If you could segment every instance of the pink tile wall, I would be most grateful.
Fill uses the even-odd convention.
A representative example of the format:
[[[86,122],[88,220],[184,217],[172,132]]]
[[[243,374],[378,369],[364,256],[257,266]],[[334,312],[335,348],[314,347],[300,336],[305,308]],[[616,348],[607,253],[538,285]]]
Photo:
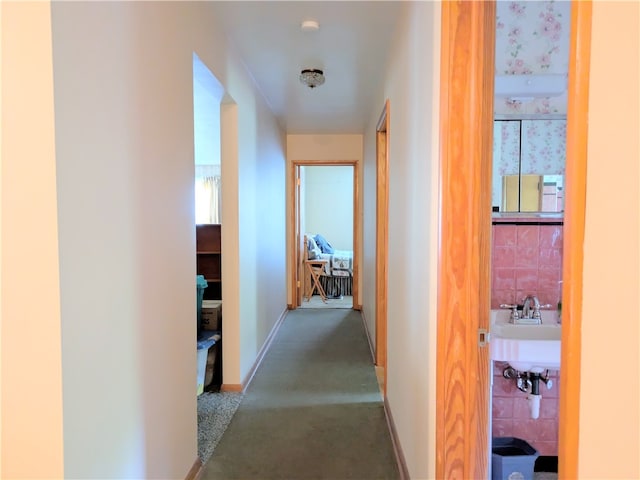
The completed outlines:
[[[542,304],[551,304],[555,310],[560,297],[560,283],[562,271],[562,225],[506,225],[498,224],[493,226],[492,285],[491,308],[499,308],[500,303],[522,303],[522,299],[529,294],[536,294]]]
[[[520,225],[498,224],[493,226],[492,265],[492,284],[491,307],[495,309],[502,303],[520,303],[527,294],[536,294],[542,304],[551,304],[554,310],[560,298],[562,265],[562,225]],[[541,455],[557,455],[558,415],[558,395],[559,381],[558,372],[550,372],[553,384],[550,390],[541,384],[542,398],[539,419],[531,419],[525,393],[517,389],[514,380],[505,379],[501,373],[507,365],[497,361],[494,366],[492,408],[493,436],[511,436],[523,439],[536,448]]]

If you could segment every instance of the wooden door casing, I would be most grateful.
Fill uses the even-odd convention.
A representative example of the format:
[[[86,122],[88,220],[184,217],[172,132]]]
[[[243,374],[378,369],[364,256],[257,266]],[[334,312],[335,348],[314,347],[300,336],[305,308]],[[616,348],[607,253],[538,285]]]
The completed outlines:
[[[359,302],[359,271],[359,254],[361,242],[361,224],[359,182],[359,165],[358,161],[340,160],[304,161],[293,160],[290,166],[291,187],[289,201],[289,219],[291,227],[290,234],[287,244],[294,246],[289,253],[289,257],[291,264],[291,287],[293,301],[289,308],[296,309],[302,304],[302,294],[304,286],[304,267],[301,254],[303,245],[303,237],[304,233],[300,228],[305,228],[304,221],[300,219],[300,213],[298,181],[300,174],[300,168],[304,166],[312,167],[331,166],[345,166],[353,168],[353,282],[352,293],[354,310],[361,310],[363,306]]]
[[[442,2],[440,113],[440,189],[441,193],[439,242],[436,389],[436,477],[440,479],[485,478],[488,472],[489,372],[488,347],[478,347],[478,329],[488,329],[490,289],[491,182],[495,24],[495,2]]]
[[[375,362],[377,366],[384,368],[384,378],[383,391],[386,395],[387,359],[387,325],[388,319],[387,310],[388,258],[388,218],[389,184],[388,180],[389,170],[388,156],[389,148],[389,101],[387,99],[376,128],[376,278],[375,289],[376,306],[375,357]]]
[[[441,58],[441,216],[438,311],[436,418],[436,478],[486,478],[489,443],[487,436],[490,419],[482,407],[483,403],[488,407],[488,381],[483,378],[481,366],[487,353],[478,349],[476,328],[488,325],[489,299],[489,255],[490,220],[484,217],[491,210],[477,190],[484,187],[490,193],[491,178],[485,178],[487,166],[491,167],[490,153],[492,136],[485,126],[493,123],[487,112],[492,110],[493,92],[495,25],[495,2],[450,1],[442,3]],[[565,213],[564,220],[562,366],[559,424],[559,478],[578,478],[581,364],[581,324],[583,249],[585,226],[588,118],[592,4],[590,0],[571,2],[571,19],[568,90]],[[475,270],[483,262],[488,266]],[[477,288],[472,285],[476,276]]]

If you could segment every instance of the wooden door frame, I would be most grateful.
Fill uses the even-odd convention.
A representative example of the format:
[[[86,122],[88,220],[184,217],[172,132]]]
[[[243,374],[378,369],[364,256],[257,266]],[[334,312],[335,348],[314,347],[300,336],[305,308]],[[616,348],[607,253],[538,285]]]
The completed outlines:
[[[293,247],[289,249],[289,261],[291,277],[291,283],[292,303],[289,308],[294,309],[300,306],[298,288],[302,288],[302,280],[299,275],[298,242],[301,232],[298,231],[298,225],[296,218],[298,211],[296,192],[296,172],[299,167],[306,166],[320,167],[325,166],[349,166],[353,168],[353,285],[352,289],[353,301],[353,310],[362,310],[359,300],[359,269],[360,234],[361,228],[360,224],[359,177],[359,162],[355,160],[324,160],[320,161],[298,160],[292,160],[289,167],[290,171],[291,193],[289,198],[290,210],[289,220],[291,227],[287,244]],[[301,287],[297,287],[299,280]]]
[[[442,2],[441,36],[440,187],[441,195],[439,245],[436,386],[436,478],[485,478],[488,472],[489,428],[488,401],[488,378],[484,378],[482,365],[488,363],[488,348],[478,348],[478,328],[488,327],[490,262],[490,241],[491,143],[492,139],[495,24],[495,2],[451,2]],[[559,478],[577,478],[578,474],[581,353],[580,346],[584,226],[586,195],[587,134],[592,1],[572,1],[569,64],[565,209],[563,256],[563,315],[559,426]]]
[[[578,478],[581,360],[581,339],[584,242],[586,204],[588,118],[592,7],[591,0],[583,0],[571,2],[571,25],[569,61],[565,187],[565,219],[563,229],[563,283],[562,338],[559,413],[559,478]]]
[[[459,478],[485,478],[488,472],[489,380],[489,347],[478,348],[479,328],[488,330],[490,305],[491,163],[492,147],[495,35],[495,2],[442,2],[440,102],[440,183],[436,385],[436,477],[440,479]]]
[[[376,301],[375,361],[376,365],[384,369],[384,380],[383,393],[386,393],[387,359],[387,297],[388,275],[388,212],[389,184],[388,180],[389,172],[389,125],[390,121],[389,112],[390,103],[387,98],[376,127],[376,271],[375,295]]]
[[[300,259],[300,253],[304,251],[304,239],[301,235],[301,223],[300,200],[302,189],[302,185],[298,181],[301,177],[300,173],[301,165],[293,165],[293,177],[294,211],[295,217],[293,226],[294,230],[295,246],[295,268],[296,276],[294,279],[295,288],[294,293],[295,297],[294,304],[296,307],[300,306],[305,293],[307,290],[308,280],[304,274],[305,268],[303,264],[304,258]]]

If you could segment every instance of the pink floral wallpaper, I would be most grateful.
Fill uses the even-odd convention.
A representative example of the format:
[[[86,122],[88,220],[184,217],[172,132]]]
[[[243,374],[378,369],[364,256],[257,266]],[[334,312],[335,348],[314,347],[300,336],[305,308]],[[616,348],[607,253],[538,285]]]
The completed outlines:
[[[545,120],[537,119],[535,120],[498,120],[494,122],[493,163],[492,205],[501,205],[502,176],[518,174],[521,167],[521,174],[564,175],[566,152],[566,121],[553,119]]]
[[[568,72],[570,1],[498,1],[496,15],[496,75],[547,74],[560,74]],[[566,94],[560,97],[535,99],[534,101],[525,103],[511,102],[507,99],[496,99],[495,114],[511,114],[518,113],[533,114],[566,113]]]
[[[509,121],[496,121],[494,124],[494,150],[493,154],[495,163],[495,168],[500,175],[515,174],[519,174],[520,148],[520,136],[521,120],[511,120]]]
[[[522,174],[543,174],[564,175],[566,152],[566,120],[522,120]]]

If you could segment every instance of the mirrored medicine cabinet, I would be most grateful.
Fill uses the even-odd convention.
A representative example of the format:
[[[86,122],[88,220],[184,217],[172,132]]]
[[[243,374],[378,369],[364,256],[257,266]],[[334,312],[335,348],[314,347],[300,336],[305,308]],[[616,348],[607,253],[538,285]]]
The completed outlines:
[[[492,193],[492,212],[516,214],[521,213],[554,213],[561,217],[564,207],[564,183],[566,148],[566,118],[562,116],[540,118],[495,118],[494,126]]]

